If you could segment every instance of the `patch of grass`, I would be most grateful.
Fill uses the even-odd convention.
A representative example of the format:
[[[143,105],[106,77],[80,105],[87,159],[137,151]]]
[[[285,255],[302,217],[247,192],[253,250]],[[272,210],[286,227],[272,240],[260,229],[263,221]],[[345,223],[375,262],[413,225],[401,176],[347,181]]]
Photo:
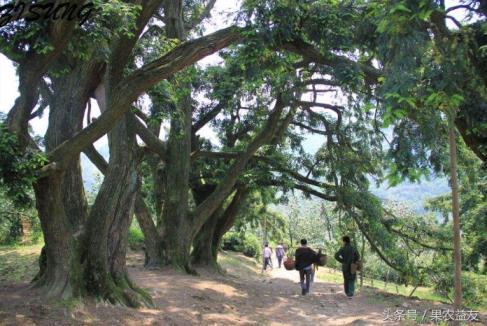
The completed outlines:
[[[413,286],[397,285],[397,289],[395,283],[391,283],[389,282],[386,287],[386,283],[384,281],[376,280],[372,280],[368,278],[364,278],[364,282],[363,285],[378,289],[385,292],[399,295],[404,296],[409,296],[409,295],[413,289]],[[415,296],[422,300],[426,300],[440,302],[447,302],[448,299],[437,294],[436,294],[432,288],[418,287],[412,296]],[[322,280],[327,282],[338,283],[343,283],[343,277],[341,271],[334,271],[328,268],[320,268],[317,274],[318,278]],[[357,277],[356,289],[360,288],[359,287],[359,277]]]
[[[316,276],[321,280],[332,283],[343,283],[343,278],[342,273],[325,267],[319,267],[318,272],[317,270]]]
[[[33,245],[24,245],[0,246],[0,283],[7,283],[30,282],[34,277],[38,271],[38,258],[43,245],[41,242]]]
[[[52,300],[51,303],[54,308],[61,309],[66,309],[70,311],[74,309],[83,305],[83,301],[78,298],[71,298],[69,299]]]
[[[254,278],[260,271],[260,267],[256,260],[252,258],[247,257],[242,254],[229,251],[223,251],[219,253],[218,258],[218,262],[223,269],[232,272],[233,275],[241,275],[245,278]]]

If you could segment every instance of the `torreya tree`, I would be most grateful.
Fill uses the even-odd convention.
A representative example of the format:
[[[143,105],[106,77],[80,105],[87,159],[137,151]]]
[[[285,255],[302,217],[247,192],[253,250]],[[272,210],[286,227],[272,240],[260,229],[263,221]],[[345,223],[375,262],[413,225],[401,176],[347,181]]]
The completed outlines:
[[[458,310],[461,305],[461,282],[460,229],[456,159],[457,153],[456,128],[465,142],[479,158],[485,161],[485,113],[485,81],[481,63],[484,59],[483,48],[485,42],[482,30],[485,26],[485,8],[481,1],[472,1],[467,4],[446,8],[444,1],[426,1],[413,2],[406,1],[373,3],[369,9],[370,16],[375,18],[369,21],[369,31],[376,31],[365,36],[370,50],[371,58],[377,59],[383,66],[384,76],[379,93],[381,112],[386,124],[394,123],[394,139],[391,145],[390,157],[392,162],[390,176],[392,180],[399,181],[401,176],[416,180],[431,171],[442,172],[448,166],[451,181],[454,243],[455,287],[455,305]],[[480,19],[474,23],[461,23],[453,16],[459,9],[467,11],[467,15],[478,14]],[[450,160],[449,164],[445,164],[446,144],[448,144]],[[451,22],[455,27],[450,29],[446,22]]]
[[[458,169],[459,181],[460,211],[462,215],[461,226],[465,240],[462,247],[462,269],[483,273],[486,273],[485,258],[487,256],[486,235],[486,230],[483,226],[486,222],[486,190],[485,192],[486,182],[485,169],[482,169],[482,163],[468,147],[460,140],[459,145]],[[430,210],[441,214],[442,218],[442,224],[451,227],[451,221],[450,217],[451,209],[451,194],[445,194],[428,200],[426,207]]]
[[[321,50],[301,41],[305,35],[299,35],[310,31],[306,29],[300,30],[286,39],[280,35],[281,30],[277,28],[268,35],[275,44],[271,44],[271,48],[281,47],[294,53],[299,53],[308,63],[303,66],[299,56],[288,56],[289,62],[306,72],[298,75],[302,80],[297,85],[312,86],[341,86],[351,94],[360,90],[362,95],[357,98],[350,96],[346,107],[318,102],[316,93],[334,91],[333,89],[311,88],[312,101],[304,101],[300,95],[303,91],[297,93],[294,98],[296,113],[291,124],[306,131],[326,136],[326,146],[314,157],[304,156],[299,140],[299,136],[294,132],[283,133],[290,139],[288,145],[300,154],[299,159],[280,153],[257,155],[250,161],[249,169],[260,168],[263,172],[257,173],[260,185],[280,186],[284,189],[295,188],[325,199],[339,202],[339,207],[347,211],[360,227],[377,251],[381,252],[380,247],[388,248],[393,241],[380,235],[384,228],[383,212],[378,201],[369,194],[360,193],[368,188],[367,173],[380,174],[381,140],[383,135],[377,129],[377,120],[372,113],[362,110],[370,103],[363,101],[367,99],[368,80],[376,81],[377,71],[373,67],[360,64],[341,56],[331,60],[320,54]],[[276,54],[253,40],[251,46],[242,48],[237,61],[248,71],[256,73],[254,62],[258,62],[260,68],[264,62],[262,58],[272,59]],[[221,152],[211,152],[197,151],[195,156],[227,160],[238,159],[242,152],[237,152],[223,148]],[[394,268],[400,269],[406,258],[398,249],[388,254],[381,253],[381,257]],[[253,112],[249,107],[242,108],[239,100],[236,114],[229,116],[232,123],[221,126],[233,126],[236,119],[242,119],[238,113],[241,109]],[[285,19],[282,24],[286,27],[292,19],[298,19],[302,13],[291,11],[291,19]],[[362,70],[369,79],[355,79],[351,77],[358,70]],[[316,112],[316,108],[330,110],[336,116],[330,119],[327,115]],[[315,79],[310,77],[314,73],[323,75],[333,73],[334,79],[321,78]],[[277,179],[265,171],[281,173],[284,178]],[[266,27],[267,12],[263,10],[261,23]],[[304,165],[308,170],[306,176],[299,172]],[[220,77],[216,85],[222,84],[225,79]],[[220,108],[216,107],[208,112],[219,112]],[[401,269],[405,273],[411,273],[412,266],[409,270]],[[328,184],[319,179],[326,179],[333,184]],[[345,42],[345,47],[350,47],[346,40],[338,39]],[[357,121],[345,125],[345,121]],[[252,124],[242,123],[244,127]],[[207,188],[214,192],[211,185]],[[290,75],[281,78],[290,79]],[[159,241],[149,241],[155,244]],[[211,88],[218,89],[218,85]]]
[[[133,101],[147,89],[185,67],[239,39],[239,28],[231,28],[173,47],[159,57],[141,67],[134,66],[131,53],[148,22],[161,6],[162,1],[144,1],[140,6],[111,3],[102,5],[97,9],[107,11],[107,21],[90,22],[87,32],[84,28],[71,32],[66,23],[39,22],[41,28],[36,24],[22,24],[5,35],[13,39],[19,37],[19,41],[3,42],[2,50],[20,62],[32,57],[38,63],[46,58],[41,68],[32,69],[27,90],[37,94],[21,93],[16,105],[9,113],[6,123],[9,132],[13,132],[16,137],[7,144],[9,154],[27,160],[30,168],[26,175],[15,175],[28,183],[33,181],[32,171],[39,170],[35,181],[36,201],[46,243],[41,260],[41,270],[37,283],[44,288],[49,295],[68,297],[89,294],[102,297],[111,301],[134,305],[147,301],[145,295],[132,286],[125,272],[125,257],[126,235],[137,186],[136,176],[137,156],[135,145],[135,134],[130,130],[130,116],[124,114],[130,110]],[[106,177],[90,214],[86,217],[86,206],[80,180],[78,158],[81,151],[90,147],[93,142],[115,126],[120,117],[123,121],[110,135],[110,147],[111,155]],[[28,138],[27,128],[33,108],[37,102],[39,90],[44,90],[46,95],[41,98],[54,108],[51,116],[45,157]],[[44,48],[25,45],[30,39],[21,39],[22,32],[28,34],[28,28],[36,28],[39,36],[51,29],[67,37],[58,42],[55,34],[46,41]],[[97,119],[83,129],[82,120],[89,97],[96,97],[103,112]],[[118,34],[107,37],[102,47],[95,47],[103,36],[104,26],[115,26],[116,14],[120,14],[122,26]],[[65,75],[68,64],[74,64],[80,75],[76,81],[74,73]],[[5,174],[16,169],[12,164],[15,160],[5,160],[11,164],[1,167]],[[59,78],[59,86],[65,81],[64,87],[57,87],[57,80],[45,86],[45,79],[50,73],[53,80]],[[78,41],[88,48],[78,53],[74,45]],[[123,170],[124,182],[117,183],[119,168]],[[78,96],[70,97],[74,92],[65,85],[76,88]],[[60,54],[69,45],[73,51]],[[68,108],[73,100],[72,117]],[[11,137],[5,131],[1,137]],[[115,207],[121,203],[125,207]]]
[[[332,203],[348,224],[359,230],[377,255],[405,279],[417,278],[417,263],[408,253],[438,246],[436,233],[417,234],[418,222],[395,218],[369,190],[370,180],[382,181],[385,171],[391,184],[407,177],[415,180],[432,170],[445,171],[446,143],[436,139],[446,136],[445,114],[429,108],[457,109],[454,121],[467,145],[483,160],[483,124],[471,118],[482,109],[483,97],[480,22],[458,30],[444,28],[449,12],[433,1],[405,2],[305,1],[245,0],[233,26],[201,37],[202,23],[210,14],[216,1],[180,1],[144,0],[136,3],[112,1],[95,5],[101,15],[80,28],[68,21],[16,22],[3,32],[0,50],[18,64],[20,96],[1,127],[1,179],[18,203],[28,202],[27,190],[33,185],[45,242],[37,282],[48,294],[65,297],[89,295],[132,306],[150,303],[150,298],[129,280],[125,265],[128,229],[134,213],[145,237],[149,266],[168,264],[194,273],[194,265],[216,266],[217,252],[224,233],[234,225],[241,210],[259,192],[264,206],[272,201],[277,190],[285,195],[294,189]],[[79,156],[83,151],[105,176],[92,207],[88,208],[84,192]],[[44,146],[31,138],[28,121],[42,114],[49,107],[49,124]],[[231,45],[221,56],[224,62],[216,67],[196,67],[196,61]],[[309,134],[322,137],[322,145],[314,155],[305,152],[303,141]],[[107,162],[92,144],[104,135],[108,136],[110,156]],[[204,126],[214,128],[218,145],[199,135]],[[91,117],[91,99],[95,99],[102,114]],[[159,138],[164,123],[170,126],[167,141]],[[477,95],[481,98],[475,106],[469,101]],[[468,7],[483,14],[483,7]],[[468,77],[457,79],[459,71]],[[392,141],[387,142],[392,126]]]

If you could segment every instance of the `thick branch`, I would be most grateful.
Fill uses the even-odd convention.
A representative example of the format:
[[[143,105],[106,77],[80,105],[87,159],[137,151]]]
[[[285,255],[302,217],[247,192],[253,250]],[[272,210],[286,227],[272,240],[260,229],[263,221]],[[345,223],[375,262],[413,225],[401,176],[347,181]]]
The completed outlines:
[[[266,124],[258,134],[247,147],[240,157],[236,159],[227,172],[225,177],[218,185],[214,192],[202,203],[197,208],[195,212],[195,230],[198,231],[207,219],[218,208],[219,204],[223,200],[230,194],[240,174],[245,168],[248,162],[261,146],[271,141],[277,130],[279,125],[280,116],[284,108],[284,104],[279,96],[274,108]]]
[[[153,86],[160,81],[167,78],[177,72],[207,56],[217,51],[241,40],[243,28],[232,26],[200,38],[184,42],[165,55],[145,65],[130,75],[120,87],[120,95],[125,94],[132,101],[136,99],[141,93]]]
[[[328,133],[325,131],[320,130],[309,126],[301,123],[299,122],[293,122],[290,124],[297,126],[301,128],[309,131],[313,133],[320,134],[326,136],[328,136]]]
[[[285,43],[281,46],[286,50],[300,55],[304,58],[312,62],[332,67],[343,65],[354,67],[363,72],[367,80],[376,84],[378,83],[378,79],[381,75],[380,71],[372,66],[358,63],[346,57],[333,54],[324,55],[312,45],[302,40],[294,40],[294,41]]]
[[[392,226],[382,219],[381,220],[381,224],[383,224],[385,228],[391,232],[396,234],[419,245],[425,248],[436,250],[452,251],[453,249],[449,247],[442,247],[444,246],[437,247],[430,245],[426,244],[419,239],[415,237],[393,228]],[[384,208],[383,211],[387,214],[395,218],[396,219],[398,219],[392,212]]]
[[[159,155],[159,157],[163,160],[167,157],[167,147],[166,143],[161,140],[142,124],[134,115],[130,114],[129,118],[133,125],[135,132],[138,134],[148,147],[152,151]]]
[[[210,17],[211,15],[211,11],[213,8],[216,2],[216,0],[209,0],[208,4],[205,7],[203,11],[199,16],[193,17],[191,21],[185,24],[185,29],[186,31],[190,31],[197,26],[205,19]]]
[[[296,184],[292,187],[294,188],[302,191],[306,193],[325,200],[330,201],[337,201],[337,197],[335,196],[327,195],[317,191],[311,188],[301,184]]]
[[[349,212],[354,220],[357,224],[360,230],[367,240],[374,251],[386,264],[395,270],[402,272],[401,268],[389,260],[385,255],[375,243],[374,239],[371,238],[365,227],[361,222],[360,218],[357,213],[353,212],[354,211],[349,211]]]
[[[91,144],[85,148],[83,152],[102,174],[105,174],[108,168],[108,164],[105,160],[103,156],[96,150],[93,144]]]
[[[193,134],[200,130],[203,127],[213,119],[220,113],[223,108],[222,104],[218,104],[212,109],[208,112],[196,122],[193,124],[192,128],[192,132]]]
[[[241,30],[237,27],[231,27],[197,39],[182,43],[163,57],[141,68],[128,77],[123,85],[119,87],[108,108],[95,121],[78,133],[71,139],[63,143],[48,154],[50,161],[55,162],[62,166],[86,147],[94,142],[108,132],[119,119],[130,109],[131,105],[141,93],[152,86],[159,81],[167,78],[179,71],[205,57],[241,39]]]

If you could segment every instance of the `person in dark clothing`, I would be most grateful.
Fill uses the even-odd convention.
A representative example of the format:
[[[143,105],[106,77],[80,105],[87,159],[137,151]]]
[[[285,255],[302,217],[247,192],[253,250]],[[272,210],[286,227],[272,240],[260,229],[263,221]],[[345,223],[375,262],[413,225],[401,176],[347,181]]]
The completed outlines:
[[[310,287],[312,268],[313,263],[317,261],[317,253],[307,246],[307,240],[305,239],[300,240],[301,246],[296,250],[295,255],[295,268],[299,271],[301,287],[302,291],[302,295],[309,293]]]
[[[344,280],[344,289],[345,293],[349,299],[353,298],[355,286],[356,274],[352,274],[351,269],[351,264],[357,262],[360,258],[360,257],[357,251],[350,243],[350,237],[346,236],[342,238],[343,242],[343,246],[334,256],[336,260],[342,264],[342,269]]]
[[[276,248],[276,255],[278,262],[278,268],[281,268],[281,266],[285,253],[284,247],[282,241]]]

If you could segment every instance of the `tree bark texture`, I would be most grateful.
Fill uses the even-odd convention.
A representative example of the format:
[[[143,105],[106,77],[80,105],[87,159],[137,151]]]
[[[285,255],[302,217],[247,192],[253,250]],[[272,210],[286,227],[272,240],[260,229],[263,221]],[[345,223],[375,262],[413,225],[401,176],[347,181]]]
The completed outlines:
[[[453,121],[453,117],[449,117],[449,141],[450,163],[450,171],[452,195],[452,205],[453,227],[454,253],[454,305],[455,309],[461,309],[462,294],[461,277],[461,240],[460,227],[459,202],[457,172],[457,151],[455,133],[455,129]]]

